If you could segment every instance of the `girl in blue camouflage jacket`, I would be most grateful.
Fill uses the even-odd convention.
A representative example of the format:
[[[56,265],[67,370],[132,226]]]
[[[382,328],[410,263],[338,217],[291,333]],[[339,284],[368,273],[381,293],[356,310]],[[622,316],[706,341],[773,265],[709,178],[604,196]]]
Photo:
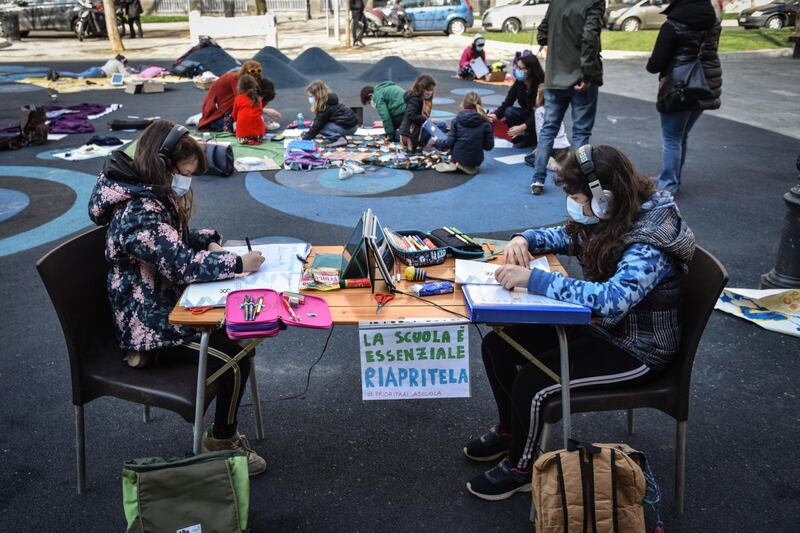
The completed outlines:
[[[694,238],[669,193],[655,190],[654,180],[639,175],[625,155],[610,146],[596,146],[591,150],[596,174],[603,189],[612,193],[604,220],[599,219],[592,210],[589,184],[574,153],[566,160],[558,176],[567,197],[568,222],[562,227],[532,230],[514,236],[505,250],[506,264],[496,272],[496,278],[505,288],[525,287],[530,292],[591,308],[595,319],[592,325],[567,328],[571,365],[570,388],[613,385],[649,379],[668,366],[680,345],[681,323],[679,314],[681,279],[694,252]],[[531,489],[531,465],[538,454],[541,428],[540,406],[547,397],[560,393],[560,386],[493,332],[482,343],[483,362],[498,408],[499,422],[482,436],[469,442],[463,451],[468,458],[478,461],[502,459],[498,465],[467,483],[468,491],[485,500],[500,500]],[[524,325],[505,329],[507,333],[550,368],[559,373],[559,343],[553,326]],[[582,267],[585,280],[570,278],[559,273],[527,268],[533,254],[554,253],[576,256]]]
[[[184,133],[167,155],[158,153],[175,124],[160,119],[149,126],[140,137],[134,160],[121,151],[112,152],[98,178],[89,202],[89,215],[97,225],[108,225],[105,254],[109,267],[107,287],[119,344],[128,354],[128,364],[136,367],[178,360],[196,362],[199,349],[196,329],[169,324],[168,316],[187,284],[231,278],[238,273],[256,271],[265,259],[257,251],[240,256],[224,250],[219,244],[221,237],[215,230],[188,230],[188,221],[192,209],[191,174],[203,174],[206,168],[204,149],[192,138]],[[236,431],[236,416],[250,368],[249,358],[245,357],[220,376],[214,425],[203,438],[203,448],[208,451],[232,449],[247,453],[251,475],[263,472],[266,467],[265,461],[252,450],[244,437]],[[242,349],[220,332],[211,337],[208,362],[208,375],[213,374]]]

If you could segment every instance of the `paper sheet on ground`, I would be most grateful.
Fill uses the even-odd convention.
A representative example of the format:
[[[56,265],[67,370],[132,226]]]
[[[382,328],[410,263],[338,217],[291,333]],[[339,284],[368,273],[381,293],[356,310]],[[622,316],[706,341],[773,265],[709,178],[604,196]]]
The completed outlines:
[[[278,170],[282,167],[267,157],[241,157],[235,159],[234,166],[235,170],[239,172],[263,171],[266,170]]]
[[[126,140],[120,139],[123,143],[115,146],[100,146],[92,144],[86,144],[74,149],[69,149],[59,153],[52,153],[53,157],[68,161],[79,161],[102,157],[107,157],[113,151],[122,147],[126,144],[131,143],[130,139]]]
[[[784,289],[770,289],[766,290],[725,288],[714,308],[752,322],[767,330],[790,335],[800,337],[800,290]]]
[[[461,284],[500,285],[495,278],[495,271],[502,266],[479,261],[456,259],[455,274],[455,282]],[[549,264],[546,257],[540,257],[530,262],[530,267],[550,272]]]
[[[294,128],[288,128],[283,130],[283,134],[285,138],[296,138],[301,137],[303,133],[305,130],[298,129]]]
[[[190,308],[210,306],[219,307],[224,306],[227,294],[233,290],[265,288],[277,291],[299,291],[303,264],[296,255],[306,256],[310,246],[308,243],[253,245],[253,250],[261,251],[266,260],[257,272],[222,281],[190,284],[185,290],[179,302],[181,306]],[[232,246],[225,249],[243,255],[248,251],[246,246]]]
[[[529,154],[517,154],[513,155],[500,157],[495,157],[494,159],[499,162],[509,165],[517,164],[525,162],[525,156]],[[497,140],[494,142],[497,143]]]
[[[512,142],[504,139],[495,138],[494,148],[514,148],[514,146]]]
[[[357,128],[355,135],[366,136],[385,135],[385,131],[383,127],[379,127],[377,128]]]

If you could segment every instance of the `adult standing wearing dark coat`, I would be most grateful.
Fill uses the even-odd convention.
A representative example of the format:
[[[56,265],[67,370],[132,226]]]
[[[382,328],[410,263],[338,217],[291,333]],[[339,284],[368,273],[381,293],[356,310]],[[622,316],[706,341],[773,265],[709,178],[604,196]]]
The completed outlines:
[[[349,0],[349,5],[352,24],[352,30],[353,46],[365,46],[363,39],[363,35],[365,31],[366,21],[364,14],[364,0]]]
[[[568,107],[571,107],[572,125],[572,148],[576,149],[589,143],[595,119],[599,87],[603,82],[600,39],[605,9],[605,0],[552,0],[538,29],[537,39],[539,44],[548,47],[545,69],[544,95],[545,117],[543,126],[539,136],[531,192],[535,195],[543,194],[548,162],[551,155],[553,143]]]
[[[656,107],[660,114],[663,140],[663,166],[657,180],[658,187],[676,195],[680,186],[682,169],[686,157],[688,134],[704,110],[719,109],[722,81],[722,72],[717,50],[719,42],[721,27],[711,3],[707,0],[673,0],[663,13],[667,15],[667,21],[662,25],[654,48],[646,67],[649,73],[658,73],[663,86],[659,91]],[[674,66],[693,62],[700,59],[707,83],[712,93],[712,98],[687,101],[668,110],[665,105],[666,81]]]
[[[134,23],[138,29],[138,37],[143,39],[143,34],[141,22],[141,14],[144,12],[140,0],[128,0],[125,5],[126,15],[130,30],[130,38],[135,38],[136,34],[134,31]]]

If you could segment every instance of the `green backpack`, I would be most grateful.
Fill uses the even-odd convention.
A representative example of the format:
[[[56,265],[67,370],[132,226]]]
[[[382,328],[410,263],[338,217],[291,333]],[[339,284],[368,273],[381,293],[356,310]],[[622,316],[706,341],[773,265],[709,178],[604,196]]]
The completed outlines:
[[[248,526],[249,500],[249,479],[247,457],[239,452],[223,451],[203,454],[182,459],[143,458],[126,462],[123,469],[123,501],[128,533],[245,533]]]

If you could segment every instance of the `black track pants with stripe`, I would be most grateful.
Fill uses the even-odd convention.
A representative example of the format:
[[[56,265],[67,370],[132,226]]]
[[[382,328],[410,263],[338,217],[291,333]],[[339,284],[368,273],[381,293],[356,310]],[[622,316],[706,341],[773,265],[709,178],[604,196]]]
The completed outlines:
[[[495,333],[491,332],[485,336],[482,346],[482,353],[485,369],[498,407],[499,417],[503,431],[512,431],[512,446],[509,456],[514,467],[527,470],[538,455],[540,434],[543,424],[540,414],[541,403],[552,395],[560,395],[560,385],[537,367]],[[598,386],[608,387],[624,382],[629,385],[636,380],[651,379],[655,373],[633,356],[593,332],[589,326],[574,326],[565,328],[569,342],[571,389]],[[558,339],[554,326],[526,326],[505,327],[505,332],[556,373],[560,374],[560,359]]]
[[[250,357],[256,354],[254,349],[221,375],[217,380],[219,388],[216,398],[214,425],[216,429],[227,428],[229,432],[235,430],[237,422],[237,412],[246,386],[250,371]],[[229,339],[223,330],[218,330],[211,334],[207,364],[207,376],[210,376],[224,365],[230,359],[237,355],[243,349],[238,343]],[[158,364],[167,364],[171,361],[190,362],[197,362],[199,357],[199,337],[196,341],[172,348],[160,350],[158,356]]]

